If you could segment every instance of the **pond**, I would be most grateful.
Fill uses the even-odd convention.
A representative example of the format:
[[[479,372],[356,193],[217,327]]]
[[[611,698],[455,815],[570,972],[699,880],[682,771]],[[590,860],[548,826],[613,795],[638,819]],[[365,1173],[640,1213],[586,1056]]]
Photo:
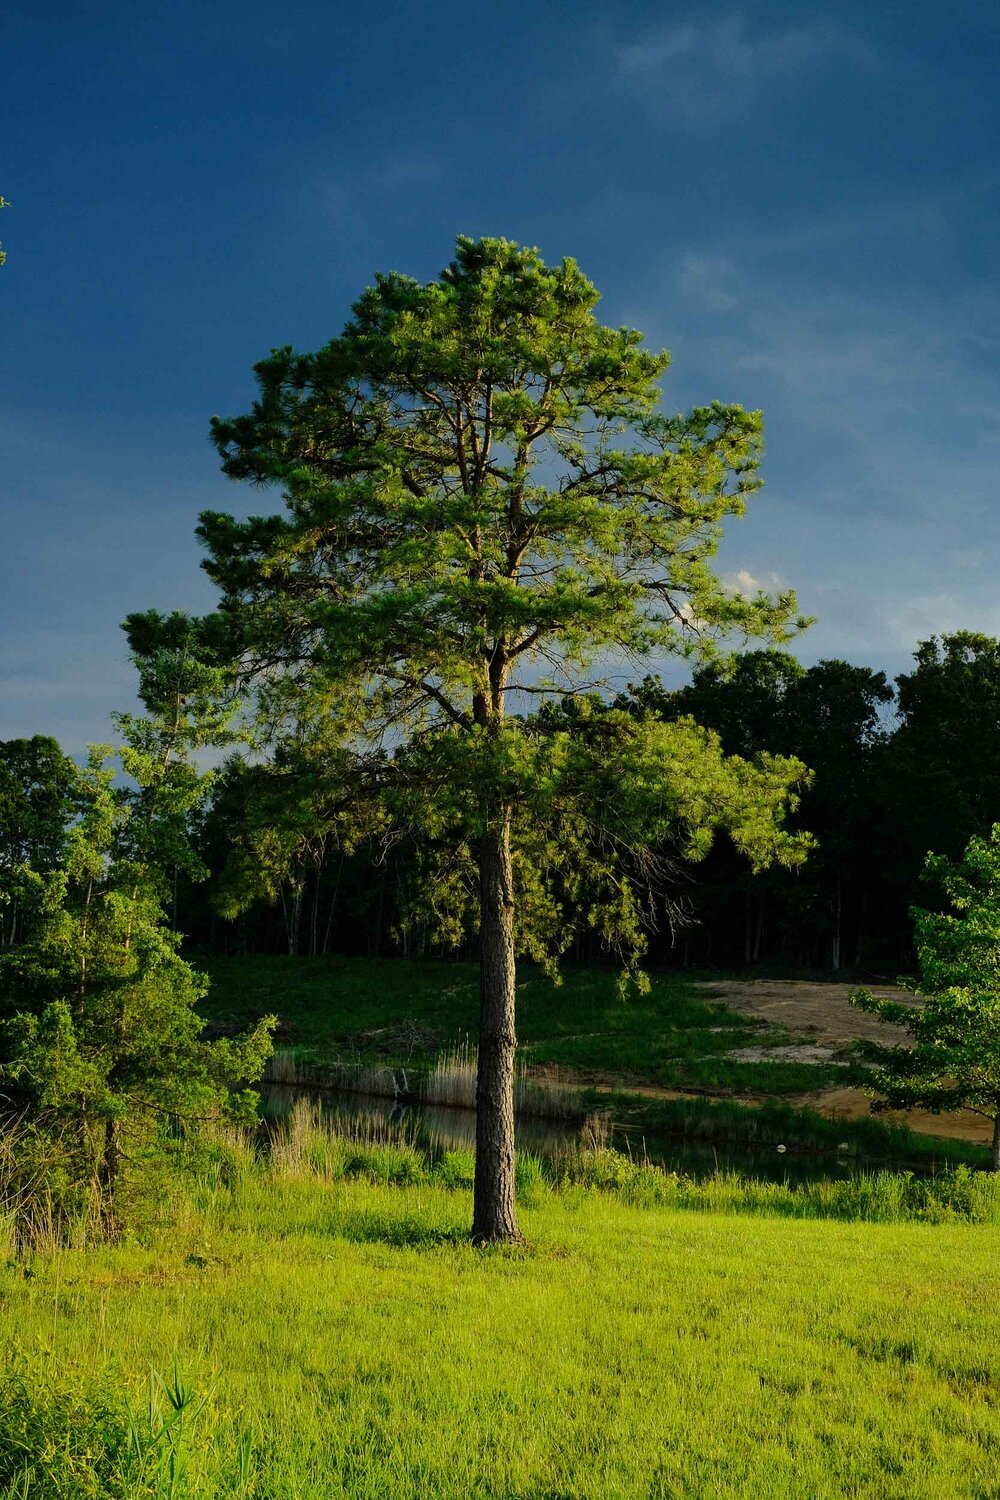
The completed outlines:
[[[697,1180],[725,1171],[767,1181],[801,1183],[884,1170],[894,1164],[853,1154],[813,1151],[790,1147],[782,1152],[775,1144],[758,1142],[714,1142],[652,1131],[602,1118],[596,1123],[530,1117],[517,1119],[517,1148],[549,1160],[569,1151],[599,1144]],[[474,1148],[475,1138],[475,1112],[469,1108],[396,1100],[376,1095],[325,1088],[321,1090],[273,1083],[262,1087],[264,1118],[276,1122],[289,1113],[297,1100],[304,1097],[317,1104],[337,1132],[351,1138],[368,1139],[397,1134],[436,1156],[448,1150]],[[926,1162],[911,1168],[921,1174],[929,1171]]]

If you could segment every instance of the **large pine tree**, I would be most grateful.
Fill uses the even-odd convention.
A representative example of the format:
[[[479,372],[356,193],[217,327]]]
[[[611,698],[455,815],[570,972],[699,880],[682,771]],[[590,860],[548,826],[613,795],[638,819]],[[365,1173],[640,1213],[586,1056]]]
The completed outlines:
[[[761,415],[718,403],[675,417],[659,412],[659,381],[669,357],[645,349],[640,333],[597,322],[597,292],[571,259],[549,268],[537,253],[500,239],[459,239],[454,262],[429,285],[398,274],[377,276],[340,336],[312,355],[281,348],[257,366],[259,396],[248,415],[213,423],[227,475],[283,488],[286,513],[241,522],[224,513],[203,515],[200,531],[244,683],[252,684],[269,742],[326,745],[346,802],[376,796],[455,855],[446,872],[437,866],[443,899],[468,893],[466,873],[474,870],[482,973],[474,1236],[479,1242],[516,1238],[512,1088],[515,1050],[515,959],[519,948],[538,957],[566,945],[560,893],[568,889],[567,859],[579,855],[600,895],[589,917],[609,941],[638,948],[640,895],[631,852],[668,833],[693,853],[722,825],[758,865],[800,853],[781,827],[782,811],[801,766],[771,758],[756,766],[722,756],[718,740],[688,722],[671,726],[611,713],[599,737],[543,731],[531,708],[547,695],[599,688],[613,663],[667,650],[710,656],[729,632],[779,641],[793,628],[794,597],[746,597],[725,588],[710,567],[725,519],[740,515],[757,484]]]

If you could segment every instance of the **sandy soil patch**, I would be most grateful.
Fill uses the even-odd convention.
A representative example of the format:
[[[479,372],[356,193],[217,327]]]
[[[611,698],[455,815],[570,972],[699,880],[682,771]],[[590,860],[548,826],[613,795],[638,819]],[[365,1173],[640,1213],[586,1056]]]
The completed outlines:
[[[849,997],[856,985],[831,982],[752,980],[701,981],[695,986],[709,999],[722,1001],[733,1009],[799,1033],[809,1033],[814,1040],[800,1046],[746,1049],[732,1055],[746,1061],[783,1059],[822,1062],[836,1061],[831,1054],[860,1038],[896,1044],[906,1040],[904,1032],[850,1006]],[[904,1124],[921,1134],[988,1144],[992,1137],[992,1123],[969,1110],[937,1115],[921,1110],[881,1113],[877,1118],[886,1123]],[[788,1101],[800,1107],[811,1107],[829,1118],[858,1119],[872,1114],[871,1100],[857,1087],[836,1087],[808,1092]],[[867,985],[875,995],[912,1003],[913,997],[895,985]]]
[[[809,1033],[816,1045],[839,1049],[860,1038],[897,1044],[902,1034],[899,1030],[851,1006],[848,998],[857,986],[852,984],[803,981],[737,980],[699,981],[694,987],[707,999],[721,1001],[732,1009],[796,1032]],[[870,985],[870,989],[876,996],[908,1001],[913,999],[906,992],[893,985]],[[772,1056],[778,1049],[769,1049]]]
[[[799,1043],[786,1045],[745,1047],[733,1050],[725,1054],[728,1059],[743,1062],[799,1062],[843,1067],[850,1066],[850,1062],[840,1057],[836,1048],[812,1043]]]
[[[885,1124],[902,1124],[921,1134],[968,1141],[989,1145],[992,1138],[992,1123],[969,1110],[937,1115],[921,1110],[882,1112],[876,1117]],[[844,1087],[817,1091],[796,1096],[788,1101],[798,1107],[809,1107],[828,1117],[850,1120],[866,1117],[872,1113],[870,1100],[861,1089]]]

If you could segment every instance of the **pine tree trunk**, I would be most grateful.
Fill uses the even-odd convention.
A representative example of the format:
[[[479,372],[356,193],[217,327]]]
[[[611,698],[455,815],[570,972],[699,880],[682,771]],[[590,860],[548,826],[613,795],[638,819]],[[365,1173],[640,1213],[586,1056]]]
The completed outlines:
[[[478,1244],[519,1241],[515,1202],[514,1069],[516,1043],[515,1028],[515,957],[513,927],[514,900],[510,845],[510,810],[504,809],[496,827],[484,834],[480,846],[480,1031],[478,1052],[473,1241]]]

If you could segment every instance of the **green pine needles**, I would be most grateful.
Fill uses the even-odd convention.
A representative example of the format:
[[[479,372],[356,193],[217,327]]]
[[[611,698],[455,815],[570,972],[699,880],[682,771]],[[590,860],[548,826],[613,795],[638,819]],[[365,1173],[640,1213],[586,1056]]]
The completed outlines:
[[[800,626],[792,593],[749,598],[724,586],[711,567],[725,521],[741,514],[760,481],[761,414],[718,402],[675,417],[661,412],[659,383],[669,356],[646,349],[638,331],[601,325],[594,313],[599,294],[570,258],[548,267],[537,252],[502,240],[461,238],[451,265],[427,285],[400,274],[378,275],[339,337],[311,355],[278,348],[256,367],[260,394],[247,415],[213,422],[213,435],[229,477],[282,487],[285,513],[245,520],[208,512],[198,528],[222,599],[216,629],[227,635],[232,670],[255,707],[257,744],[266,746],[300,824],[305,786],[316,813],[307,839],[351,813],[353,827],[412,839],[427,852],[414,900],[446,939],[474,928],[482,956],[477,1239],[514,1239],[512,1103],[515,955],[554,960],[572,938],[570,909],[591,926],[636,969],[645,918],[661,899],[647,850],[658,843],[697,855],[724,829],[755,865],[801,861],[809,844],[783,826],[804,768],[794,759],[727,760],[712,733],[613,713],[582,733],[577,717],[546,721],[536,710],[548,700],[610,689],[612,667],[665,651],[712,660],[730,635],[782,642]],[[274,883],[274,854],[305,855],[257,824],[241,867]]]
[[[197,1006],[208,985],[181,956],[167,916],[173,876],[179,868],[195,878],[201,873],[188,840],[189,821],[211,778],[198,772],[187,756],[223,728],[215,710],[205,708],[204,693],[218,684],[198,657],[191,623],[175,617],[161,622],[155,647],[135,636],[134,644],[149,647],[140,665],[140,688],[149,716],[118,716],[123,738],[118,760],[128,782],[116,781],[109,747],[94,747],[75,787],[80,813],[68,834],[64,862],[47,873],[24,866],[19,873],[24,939],[0,959],[0,1016],[5,1012],[6,1059],[0,1071],[8,1112],[22,1115],[22,1142],[46,1161],[47,1188],[67,1211],[80,1212],[85,1199],[98,1204],[106,1232],[120,1227],[122,1191],[169,1130],[192,1128],[211,1118],[253,1119],[257,1095],[235,1088],[259,1077],[270,1048],[270,1017],[238,1039],[205,1040]]]

